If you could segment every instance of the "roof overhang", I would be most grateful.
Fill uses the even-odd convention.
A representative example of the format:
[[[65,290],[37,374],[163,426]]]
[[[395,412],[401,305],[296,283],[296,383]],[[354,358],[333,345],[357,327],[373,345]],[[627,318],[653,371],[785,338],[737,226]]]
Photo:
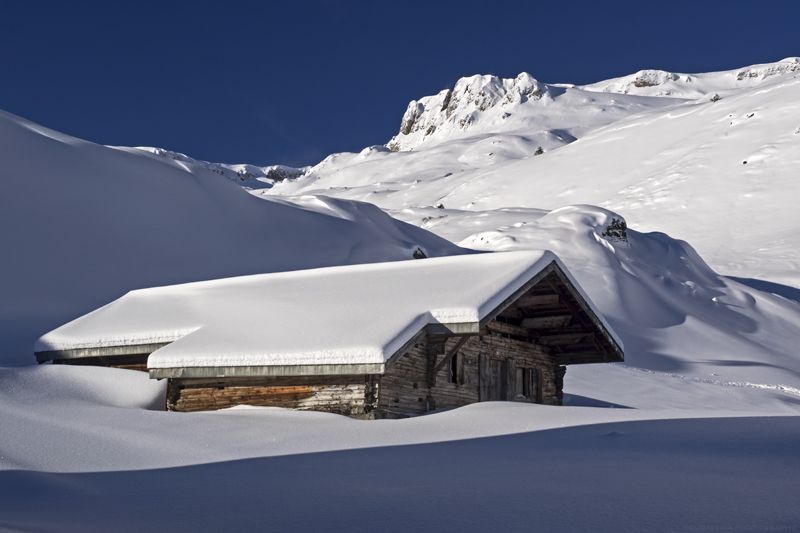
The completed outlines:
[[[77,349],[46,351],[35,352],[36,360],[41,363],[51,360],[62,359],[72,359],[92,357],[104,357],[126,355],[147,355],[171,343],[151,343],[145,344],[89,347]]]
[[[621,343],[601,315],[558,259],[553,259],[476,322],[430,323],[425,325],[407,340],[383,363],[229,366],[185,366],[148,369],[150,377],[155,379],[170,378],[268,377],[326,375],[369,375],[382,374],[416,343],[426,336],[465,336],[485,334],[487,325],[537,285],[556,282],[563,294],[570,300],[572,312],[580,314],[582,323],[600,340],[594,351],[585,351],[553,349],[553,355],[555,364],[576,364],[602,362],[620,362],[624,360]],[[87,347],[75,349],[35,352],[36,358],[40,362],[56,359],[71,359],[91,357],[109,357],[131,355],[149,355],[171,342],[158,343]]]
[[[173,378],[220,378],[243,377],[280,377],[334,375],[366,375],[381,374],[385,372],[386,364],[347,364],[325,365],[302,365],[256,366],[202,367],[156,368],[148,370],[150,377],[154,379]]]

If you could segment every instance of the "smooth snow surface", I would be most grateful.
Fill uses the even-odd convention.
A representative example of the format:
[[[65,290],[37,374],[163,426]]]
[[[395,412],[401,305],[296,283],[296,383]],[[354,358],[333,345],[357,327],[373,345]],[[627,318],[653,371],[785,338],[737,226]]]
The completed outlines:
[[[791,526],[800,520],[797,506],[800,420],[778,400],[745,408],[749,390],[729,388],[699,396],[697,386],[683,389],[631,372],[616,394],[635,408],[563,407],[491,402],[404,420],[359,421],[332,414],[249,407],[204,413],[171,413],[147,409],[164,399],[164,382],[150,381],[144,373],[114,369],[49,365],[0,371],[0,527],[12,531],[265,530],[343,530],[357,520],[375,519],[387,531],[443,531],[453,526],[453,518],[442,518],[441,507],[458,510],[458,531],[490,531],[502,516],[512,527],[524,530],[534,521],[553,530],[632,531],[672,531],[698,527]],[[664,409],[672,391],[696,402],[690,410]],[[658,408],[637,408],[637,402],[660,404]],[[598,390],[608,390],[609,384],[594,382]],[[562,500],[569,493],[569,508]]]
[[[371,204],[324,198],[301,209],[287,202],[256,199],[234,183],[201,166],[132,149],[113,149],[70,137],[0,111],[0,248],[3,254],[0,279],[0,365],[33,364],[32,345],[40,335],[116,299],[132,289],[242,275],[338,265],[411,259],[418,247],[429,257],[464,252],[454,245],[427,232],[392,219]]]
[[[565,266],[551,252],[523,251],[318,269],[235,278],[135,291],[44,336],[37,342],[36,351],[173,342],[153,353],[148,360],[148,368],[359,364],[382,364],[428,324],[476,324],[553,261],[569,276]]]

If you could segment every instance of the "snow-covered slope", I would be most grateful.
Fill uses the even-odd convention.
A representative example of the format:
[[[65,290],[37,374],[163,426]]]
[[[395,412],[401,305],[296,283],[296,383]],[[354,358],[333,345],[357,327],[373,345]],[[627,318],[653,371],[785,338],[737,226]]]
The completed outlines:
[[[236,184],[198,165],[137,150],[104,147],[64,135],[0,111],[0,247],[3,257],[0,267],[0,364],[33,364],[32,351],[34,340],[49,330],[105,304],[132,289],[183,282],[324,266],[410,259],[418,247],[428,256],[462,252],[456,246],[427,232],[392,219],[373,205],[325,198],[310,198],[301,206],[280,200],[254,198]]]
[[[796,178],[800,155],[800,83],[797,58],[723,73],[692,75],[693,83],[702,85],[699,98],[691,100],[596,91],[615,87],[616,80],[582,88],[538,84],[541,97],[517,104],[498,103],[479,112],[473,103],[460,107],[425,140],[412,145],[414,150],[395,153],[370,147],[359,154],[333,154],[299,179],[283,181],[268,193],[289,195],[322,193],[338,197],[368,201],[389,210],[436,205],[471,211],[513,207],[553,209],[572,204],[585,203],[607,207],[624,216],[631,226],[641,231],[662,231],[691,243],[713,267],[728,275],[760,278],[800,286],[800,235],[796,231],[796,199],[800,197],[800,182]],[[456,127],[461,114],[476,117],[467,129]],[[712,102],[706,90],[719,91],[720,99]],[[423,130],[394,138],[416,139]],[[517,106],[510,116],[500,119],[510,106]],[[499,91],[508,82],[490,84]],[[435,116],[446,116],[446,112],[433,110]],[[418,120],[427,125],[425,111]],[[540,145],[545,152],[535,156]],[[485,82],[487,77],[469,80]]]
[[[566,131],[577,138],[581,132],[618,120],[621,114],[634,112],[644,107],[656,107],[661,104],[625,98],[619,95],[655,96],[694,100],[705,97],[716,100],[737,89],[756,87],[769,78],[800,71],[800,58],[794,57],[777,62],[728,71],[697,74],[680,74],[657,70],[643,70],[634,74],[583,86],[541,83],[525,72],[513,79],[505,79],[490,75],[477,75],[460,79],[452,90],[446,89],[434,96],[428,96],[411,102],[402,118],[399,133],[385,145],[393,151],[413,150],[421,146],[429,147],[442,141],[489,132],[495,134],[515,131],[533,133],[555,129]],[[611,97],[584,95],[583,99],[560,97],[569,89],[593,93],[617,93]],[[575,116],[575,107],[583,110],[581,118]],[[559,117],[566,112],[569,117]]]
[[[649,372],[661,372],[659,379],[715,383],[722,387],[756,387],[792,398],[800,388],[800,362],[794,350],[800,334],[800,237],[796,230],[800,159],[800,85],[796,58],[773,64],[669,80],[698,87],[698,99],[675,98],[678,88],[670,88],[672,98],[631,94],[656,87],[638,87],[626,94],[610,92],[619,79],[583,88],[537,84],[539,97],[526,100],[506,119],[497,118],[511,105],[500,96],[517,90],[511,80],[499,82],[489,77],[471,77],[458,83],[459,92],[486,86],[484,98],[496,102],[480,110],[474,99],[450,114],[424,99],[414,125],[439,116],[439,128],[408,150],[395,153],[372,146],[358,154],[334,154],[298,179],[284,181],[266,194],[320,193],[373,202],[402,220],[416,224],[465,247],[492,251],[547,248],[557,252],[620,334],[626,346],[626,365]],[[591,389],[592,377],[601,372],[607,382],[629,379],[629,372],[607,367],[570,369],[566,387],[589,387],[585,395],[624,405],[618,389],[602,393]],[[628,242],[611,242],[601,237],[613,218],[631,225]],[[535,156],[536,136],[555,131],[570,142],[547,145],[543,154]],[[466,129],[452,128],[452,120],[462,111],[476,118]],[[423,127],[395,138],[420,139]],[[596,117],[610,112],[607,125]],[[536,129],[549,122],[554,129]]]

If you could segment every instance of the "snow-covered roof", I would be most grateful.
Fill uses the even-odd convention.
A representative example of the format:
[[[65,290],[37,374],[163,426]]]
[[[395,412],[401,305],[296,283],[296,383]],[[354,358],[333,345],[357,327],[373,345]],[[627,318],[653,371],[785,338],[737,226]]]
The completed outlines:
[[[306,373],[340,373],[383,373],[386,362],[433,324],[455,333],[478,332],[508,301],[554,261],[569,278],[572,285],[578,287],[558,258],[550,251],[524,251],[467,255],[420,260],[325,268],[239,277],[132,291],[119,299],[41,337],[36,344],[37,353],[150,344],[156,348],[147,361],[153,377],[176,374],[160,372],[155,369],[270,367],[309,367]],[[603,320],[586,295],[580,293],[595,315]],[[602,323],[613,337],[611,327]]]

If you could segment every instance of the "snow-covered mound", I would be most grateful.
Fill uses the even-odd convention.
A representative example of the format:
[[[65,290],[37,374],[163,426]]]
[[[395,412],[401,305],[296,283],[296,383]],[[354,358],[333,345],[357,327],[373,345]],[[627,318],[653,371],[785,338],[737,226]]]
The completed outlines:
[[[338,265],[410,259],[419,248],[429,257],[463,252],[458,247],[427,232],[392,219],[373,205],[318,197],[301,208],[288,202],[256,198],[234,183],[190,161],[181,161],[133,149],[109,148],[73,138],[0,111],[0,247],[3,251],[0,281],[0,364],[32,364],[33,342],[44,333],[105,304],[133,289],[232,276]]]
[[[263,167],[247,164],[234,164],[212,163],[192,158],[184,154],[159,148],[149,147],[136,147],[135,149],[165,157],[176,161],[188,163],[194,166],[200,166],[233,181],[240,182],[243,186],[256,189],[270,188],[274,183],[288,179],[295,179],[303,175],[310,167],[297,168],[280,165],[275,165]]]

